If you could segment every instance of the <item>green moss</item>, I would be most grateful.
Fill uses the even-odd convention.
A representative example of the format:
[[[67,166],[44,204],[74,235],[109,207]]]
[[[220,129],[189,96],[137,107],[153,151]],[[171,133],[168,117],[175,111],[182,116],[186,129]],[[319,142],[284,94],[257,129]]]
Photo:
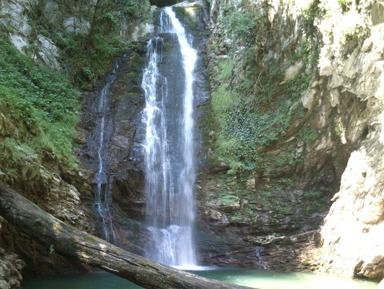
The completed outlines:
[[[233,6],[226,6],[223,10],[223,15],[221,19],[220,18],[221,22],[231,39],[239,41],[243,44],[248,47],[254,46],[258,41],[258,39],[252,36],[256,35],[256,29],[260,34],[262,32],[264,23],[267,19],[264,17],[252,11],[248,11],[244,12],[240,11]],[[233,47],[231,47],[235,49],[236,44],[234,40]]]
[[[219,78],[226,79],[230,79],[232,75],[234,66],[234,61],[232,58],[228,58],[227,60],[220,62],[219,63],[219,67],[220,71]]]
[[[307,204],[305,208],[306,212],[311,214],[315,212],[323,211],[325,209],[329,207],[329,198],[326,197],[329,193],[326,187],[320,187],[315,190],[311,190],[306,192],[303,197],[305,201],[306,205]]]
[[[237,196],[231,195],[223,195],[219,200],[222,205],[228,205],[235,202],[238,202],[239,198]]]
[[[233,172],[240,171],[252,171],[266,166],[260,160],[262,156],[259,152],[272,147],[275,143],[284,142],[285,135],[293,120],[304,119],[305,111],[301,104],[301,94],[309,87],[310,77],[305,75],[301,74],[287,82],[278,84],[281,80],[283,68],[271,65],[267,74],[261,77],[260,85],[255,85],[250,78],[242,79],[244,84],[234,88],[230,87],[234,62],[232,58],[216,63],[219,71],[218,77],[222,82],[212,91],[212,110],[216,134],[215,151],[217,158],[230,163]],[[291,148],[290,151],[277,156],[275,167],[294,165],[297,160]],[[245,94],[243,88],[252,86],[252,95]],[[288,145],[294,146],[297,142]]]
[[[311,129],[311,128],[308,127],[301,130],[299,136],[300,134],[300,139],[306,142],[313,142],[313,141],[318,139],[319,138],[319,134],[318,134]]]
[[[198,9],[202,9],[200,5],[195,5],[197,6],[183,7],[174,7],[173,10],[175,11],[176,17],[180,19],[182,23],[186,24],[185,26],[192,30],[192,31],[196,31],[198,28],[198,21],[201,21],[196,17],[195,17],[198,10]]]
[[[132,70],[135,70],[142,69],[144,65],[145,59],[144,61],[143,57],[136,53],[133,53],[130,60],[130,66]]]
[[[243,216],[241,212],[239,211],[238,210],[235,214],[231,215],[229,215],[229,219],[231,223],[238,223],[242,221],[243,220]]]

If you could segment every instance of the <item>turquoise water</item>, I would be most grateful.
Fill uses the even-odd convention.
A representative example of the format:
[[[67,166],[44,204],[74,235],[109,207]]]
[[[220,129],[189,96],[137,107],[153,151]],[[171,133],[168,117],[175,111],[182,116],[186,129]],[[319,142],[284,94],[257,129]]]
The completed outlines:
[[[336,288],[341,289],[377,289],[377,283],[365,281],[356,281],[324,275],[320,275],[300,273],[279,273],[267,271],[235,270],[221,269],[219,270],[200,271],[195,273],[207,277],[241,285],[263,289],[332,289]],[[126,280],[104,272],[96,272],[98,273],[63,276],[46,277],[32,278],[26,278],[22,285],[21,289],[122,289],[141,288]]]
[[[345,279],[327,275],[320,275],[305,273],[286,273],[266,271],[236,270],[216,270],[212,271],[207,271],[199,273],[199,275],[245,286],[263,289],[344,289],[376,289],[378,283],[366,281]]]

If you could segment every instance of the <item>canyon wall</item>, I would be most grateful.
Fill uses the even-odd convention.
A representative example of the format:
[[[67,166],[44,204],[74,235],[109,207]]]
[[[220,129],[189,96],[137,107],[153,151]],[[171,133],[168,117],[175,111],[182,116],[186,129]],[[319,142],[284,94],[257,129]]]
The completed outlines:
[[[205,0],[204,8],[179,9],[178,16],[189,22],[199,53],[199,72],[207,68],[208,76],[203,72],[196,73],[197,110],[199,174],[196,189],[198,201],[197,239],[203,263],[211,264],[251,264],[261,267],[292,270],[311,270],[379,280],[383,278],[384,214],[382,155],[384,141],[383,118],[383,97],[384,5],[379,1],[368,0],[360,1]],[[20,128],[7,104],[0,102],[0,137],[5,153],[0,162],[0,180],[22,193],[53,215],[84,230],[95,233],[92,182],[96,167],[95,137],[90,133],[98,116],[90,109],[103,83],[85,68],[80,76],[92,78],[93,86],[82,86],[89,91],[83,94],[84,110],[82,127],[75,138],[75,155],[81,156],[86,166],[68,166],[49,149],[44,149],[35,155],[20,144],[26,135],[38,135],[35,127],[26,122],[27,132],[18,132]],[[140,115],[144,101],[140,84],[145,55],[145,42],[138,41],[123,58],[118,78],[112,86],[110,116],[114,126],[110,143],[110,164],[114,175],[113,212],[121,245],[138,253],[142,252],[140,237],[144,203],[141,145],[144,134]],[[0,33],[14,44],[17,49],[37,62],[70,76],[72,68],[59,60],[68,43],[59,45],[50,38],[50,30],[38,33],[28,15],[37,11],[45,22],[60,26],[61,31],[85,33],[91,29],[88,17],[96,3],[81,2],[69,12],[59,13],[56,1],[40,1],[38,7],[28,1],[8,0],[0,3]],[[42,268],[49,273],[80,270],[77,263],[73,268],[50,248],[42,248],[0,218],[1,279],[11,280],[7,286],[18,287],[24,262],[19,259],[28,260],[28,268],[32,271]],[[122,38],[138,40],[140,35],[150,32],[150,25],[131,25],[120,34]],[[205,24],[210,26],[210,39],[206,40]]]
[[[298,250],[298,259],[309,268],[340,275],[376,279],[383,279],[383,216],[382,172],[383,128],[382,124],[383,108],[383,4],[379,1],[228,1],[205,1],[209,10],[212,36],[209,45],[209,67],[212,83],[212,106],[214,123],[206,133],[211,158],[207,167],[213,178],[202,178],[202,197],[207,201],[201,210],[203,218],[212,223],[211,229],[223,231],[233,236],[239,235],[256,243],[257,237],[275,232],[288,236],[293,233],[316,229],[320,224],[320,230],[307,236],[320,248],[312,251],[311,262],[306,262],[307,250]],[[252,113],[268,113],[279,123],[288,121],[278,115],[289,115],[288,122],[280,132],[274,126],[255,118],[253,124],[257,127],[258,139],[252,139],[252,146],[258,147],[249,154],[242,148],[248,144],[239,137],[236,144],[241,157],[229,155],[224,149],[231,146],[230,139],[225,134],[225,127],[228,123],[219,118],[231,113],[230,108],[219,108],[215,97],[225,102],[229,92],[240,96],[249,106],[254,105]],[[276,138],[260,143],[267,133],[276,133]],[[250,109],[245,109],[232,100],[229,104],[238,106],[241,112],[250,114]],[[279,200],[295,208],[295,212],[285,210]],[[247,168],[249,158],[254,158],[254,167]],[[230,116],[232,122],[245,121],[241,118]],[[268,188],[273,191],[273,197],[267,197]],[[233,162],[229,164],[225,156],[233,157]],[[222,87],[223,81],[231,82],[229,86]],[[276,205],[268,208],[267,200]],[[310,222],[315,216],[320,217],[318,221]],[[231,192],[223,196],[222,191]],[[257,19],[253,24],[249,19]]]
[[[2,68],[0,102],[0,181],[8,185],[57,218],[80,229],[97,235],[97,214],[93,205],[93,181],[96,170],[88,161],[83,148],[87,145],[87,130],[92,122],[87,106],[90,102],[88,97],[97,97],[86,91],[81,95],[79,88],[97,91],[103,84],[100,79],[111,69],[115,57],[123,58],[123,52],[129,51],[127,47],[118,48],[128,40],[136,40],[142,35],[150,32],[148,25],[139,25],[141,12],[149,8],[149,2],[143,1],[129,4],[135,5],[135,12],[128,9],[130,20],[122,19],[119,27],[113,28],[116,23],[108,23],[108,18],[96,28],[91,28],[97,19],[97,9],[100,1],[44,1],[6,0],[0,2],[0,36],[1,40],[0,59]],[[86,266],[69,261],[55,253],[54,248],[46,248],[30,239],[0,217],[0,288],[18,288],[23,274],[62,274],[91,270]],[[126,102],[132,102],[124,114],[130,109],[134,118],[135,107],[141,107],[136,102],[136,93],[140,93],[141,68],[143,60],[145,50],[139,44],[136,50],[132,48],[123,61],[131,66],[129,71],[121,71],[121,78],[113,90],[123,90],[121,97]],[[118,154],[129,146],[123,137],[116,136],[113,142],[114,153]],[[118,221],[134,230],[136,225],[129,223],[118,206],[116,215],[122,216]],[[92,53],[81,52],[85,41],[89,47],[93,46]],[[124,127],[123,120],[119,128],[129,132],[130,122]],[[116,174],[127,174],[127,172],[115,169]],[[122,118],[121,114],[116,114],[116,119]],[[111,11],[110,17],[119,11]],[[93,29],[96,36],[91,39]],[[84,101],[84,111],[80,106]],[[83,118],[84,128],[80,127]],[[130,239],[123,235],[122,240]],[[120,155],[113,157],[118,160]]]
[[[144,36],[150,34],[153,25],[139,23],[145,21],[143,14],[157,11],[156,6],[147,12],[148,1],[131,2],[125,11],[131,18],[121,20],[119,39],[130,40],[122,49],[124,43],[120,43],[100,27],[95,39],[87,40],[92,31],[91,19],[96,13],[98,1],[76,1],[75,5],[50,1],[5,1],[0,4],[0,26],[2,35],[17,49],[9,48],[17,63],[18,56],[32,67],[41,64],[66,76],[79,87],[85,89],[79,99],[83,105],[80,114],[77,106],[70,109],[80,116],[72,126],[78,130],[74,140],[73,155],[69,161],[48,148],[43,147],[30,150],[26,141],[30,136],[38,138],[43,132],[35,127],[30,128],[13,110],[13,104],[7,101],[1,104],[1,137],[6,153],[1,160],[0,180],[24,195],[51,214],[83,230],[99,235],[102,221],[98,214],[93,199],[96,186],[95,175],[99,168],[99,133],[96,129],[102,116],[97,109],[101,92],[108,82],[108,73],[115,59],[119,64],[115,71],[116,79],[109,84],[108,107],[105,112],[107,141],[104,164],[108,166],[108,174],[111,178],[113,201],[110,208],[114,223],[117,245],[142,255],[147,231],[143,225],[145,203],[143,189],[143,141],[146,133],[142,120],[144,96],[141,86],[142,71],[146,60],[146,40]],[[34,273],[43,274],[71,273],[89,270],[86,266],[71,263],[55,253],[53,248],[45,248],[34,242],[1,218],[0,237],[0,252],[2,256],[0,276],[2,288],[17,288],[20,284],[22,268],[24,274]],[[185,7],[176,8],[177,14],[192,26],[196,47],[206,37],[205,24],[201,20],[204,16],[201,3],[190,5],[187,13]],[[205,74],[197,73],[196,90],[200,91],[199,103],[206,101],[209,97]],[[90,57],[71,54],[80,52],[82,40],[88,45],[93,41],[97,42],[92,50],[88,51]],[[76,73],[76,60],[85,66]],[[204,64],[201,58],[197,64],[202,72]],[[104,62],[109,65],[92,65],[91,61],[98,64]],[[18,67],[25,72],[23,61]],[[165,47],[165,53],[169,53],[170,47]],[[76,98],[81,94],[74,90]],[[46,92],[42,90],[41,95],[45,97]],[[114,58],[117,49],[118,57]],[[30,74],[23,75],[28,79]],[[79,47],[75,41],[80,41]]]

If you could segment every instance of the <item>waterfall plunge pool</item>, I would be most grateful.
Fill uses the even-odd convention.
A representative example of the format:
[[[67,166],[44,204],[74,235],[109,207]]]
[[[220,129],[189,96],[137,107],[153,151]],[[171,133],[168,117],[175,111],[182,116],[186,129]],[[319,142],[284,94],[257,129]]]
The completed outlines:
[[[377,283],[368,281],[344,279],[328,275],[321,275],[305,273],[282,273],[269,271],[236,269],[227,269],[218,268],[214,269],[201,271],[189,271],[202,276],[227,282],[262,289],[332,289],[336,288],[357,289],[377,289]],[[126,280],[105,272],[100,271],[95,273],[63,276],[55,276],[27,278],[23,281],[21,289],[82,289],[86,288],[99,289],[131,289],[142,288]]]

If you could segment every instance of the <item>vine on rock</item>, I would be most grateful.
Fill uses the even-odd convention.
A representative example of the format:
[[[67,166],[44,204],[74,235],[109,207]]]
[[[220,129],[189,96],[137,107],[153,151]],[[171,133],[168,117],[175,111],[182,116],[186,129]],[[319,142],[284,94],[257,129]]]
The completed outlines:
[[[269,51],[279,49],[281,40],[279,34],[275,30],[284,29],[268,18],[271,6],[265,5],[256,9],[250,9],[246,11],[230,6],[224,8],[222,16],[218,21],[221,33],[227,35],[228,39],[227,57],[213,60],[212,71],[218,71],[217,75],[211,76],[215,87],[212,94],[212,108],[216,134],[215,151],[217,158],[230,164],[231,168],[230,172],[252,174],[256,171],[266,170],[271,174],[279,174],[290,171],[302,162],[301,158],[296,152],[296,146],[301,142],[300,135],[287,142],[287,137],[292,137],[291,131],[304,124],[305,110],[301,104],[301,94],[307,90],[311,79],[315,74],[304,71],[308,67],[316,67],[319,51],[316,39],[316,27],[314,26],[316,7],[311,7],[310,16],[305,18],[305,25],[301,27],[304,40],[300,45],[297,40],[292,44],[302,48],[280,52],[282,55],[272,55]],[[301,61],[303,63],[299,71],[292,77],[286,79],[285,72],[287,68]],[[269,151],[278,151],[270,155]]]

